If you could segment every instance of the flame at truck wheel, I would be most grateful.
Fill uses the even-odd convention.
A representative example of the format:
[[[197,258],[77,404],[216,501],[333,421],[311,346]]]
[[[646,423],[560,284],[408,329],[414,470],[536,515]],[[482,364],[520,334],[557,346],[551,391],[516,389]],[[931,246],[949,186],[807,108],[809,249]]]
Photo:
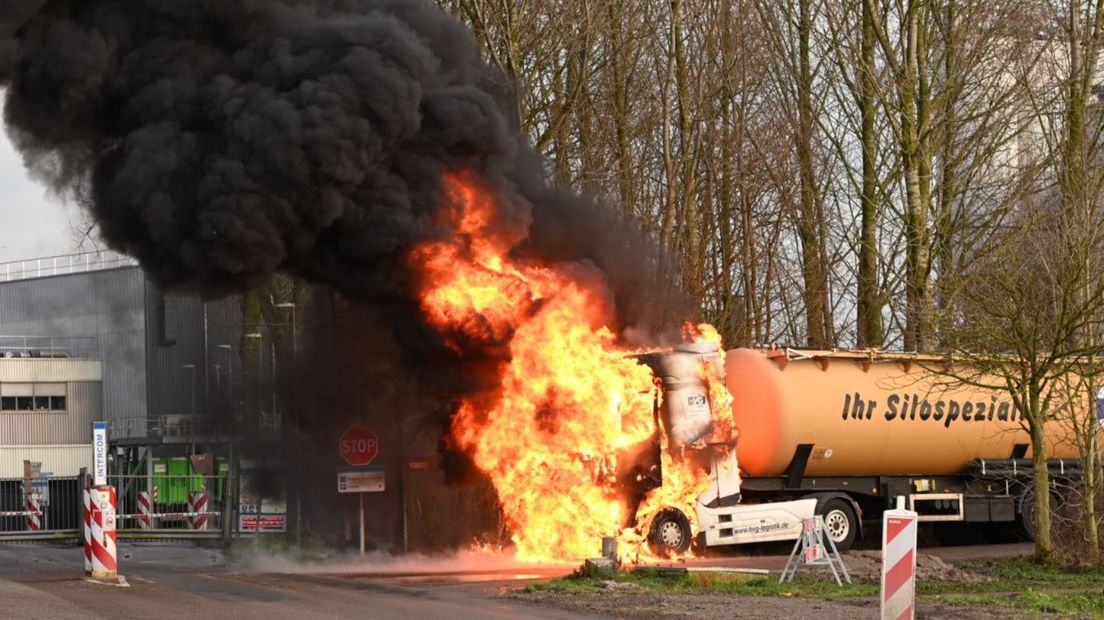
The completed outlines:
[[[633,498],[626,496],[624,475],[643,446],[655,441],[654,401],[655,383],[651,369],[633,356],[642,352],[619,345],[613,330],[616,324],[611,294],[601,273],[586,263],[549,264],[513,253],[518,240],[496,221],[495,199],[471,171],[449,173],[444,180],[448,201],[440,222],[446,234],[413,250],[409,261],[421,279],[421,306],[429,321],[459,353],[473,343],[506,343],[510,354],[496,367],[498,389],[463,399],[454,417],[449,440],[472,457],[493,482],[520,558],[530,560],[565,560],[594,555],[601,538],[617,533],[630,547],[643,541],[639,532],[623,528],[632,521]],[[665,484],[645,497],[637,514],[641,530],[655,511],[670,504],[692,515],[689,506],[709,474],[689,462],[674,463],[665,449],[663,460]]]

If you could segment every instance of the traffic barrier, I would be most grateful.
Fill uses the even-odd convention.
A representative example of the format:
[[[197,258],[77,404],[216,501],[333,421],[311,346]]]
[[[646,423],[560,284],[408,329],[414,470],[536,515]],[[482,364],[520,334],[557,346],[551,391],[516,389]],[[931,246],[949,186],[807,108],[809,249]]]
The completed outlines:
[[[882,543],[883,561],[881,581],[881,619],[886,620],[912,620],[915,616],[915,579],[918,513],[904,509],[904,497],[899,497],[897,504],[898,508],[884,512],[883,539]]]
[[[168,519],[173,518],[178,519],[182,518],[187,519],[198,516],[204,516],[208,517],[215,516],[219,516],[221,513],[217,511],[204,511],[202,512],[152,512],[148,514],[152,518],[164,518]],[[116,514],[117,521],[132,520],[137,520],[144,516],[142,513],[136,513],[132,514]]]
[[[91,495],[92,491],[89,487],[82,489],[83,505],[83,543],[85,559],[85,570],[86,574],[91,574],[92,568],[91,524],[92,525]]]
[[[153,537],[162,536],[167,530],[188,530],[195,535],[206,533],[216,534],[221,532],[221,506],[226,504],[225,496],[229,487],[225,473],[218,475],[171,475],[158,472],[153,475],[130,475],[108,476],[108,483],[117,489],[118,501],[116,518],[120,536]],[[206,508],[198,511],[193,507],[197,500],[194,494],[200,490],[206,493]],[[205,517],[206,525],[196,531],[190,518]]]
[[[28,531],[37,532],[43,530],[43,516],[40,501],[36,498],[28,495],[25,499],[26,521]]]
[[[114,577],[117,573],[117,547],[116,518],[115,511],[116,499],[115,488],[108,486],[102,486],[93,490],[91,537],[91,550],[92,562],[91,573],[93,577],[101,578]]]
[[[153,527],[151,514],[152,512],[152,506],[150,497],[150,493],[143,491],[138,493],[138,505],[139,513],[138,518],[140,529],[150,529]]]
[[[188,506],[190,514],[187,518],[190,528],[194,530],[206,530],[208,521],[208,514],[206,510],[208,503],[208,496],[206,492],[202,491],[194,491],[189,493]]]

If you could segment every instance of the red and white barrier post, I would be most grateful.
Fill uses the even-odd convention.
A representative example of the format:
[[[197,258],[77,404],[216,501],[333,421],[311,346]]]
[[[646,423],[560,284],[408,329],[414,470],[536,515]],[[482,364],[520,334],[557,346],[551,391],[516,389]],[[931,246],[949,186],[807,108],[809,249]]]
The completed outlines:
[[[139,517],[138,518],[140,529],[152,529],[152,505],[149,492],[142,491],[138,493],[137,500]]]
[[[208,499],[208,494],[204,491],[189,491],[188,508],[189,515],[187,519],[192,530],[203,530],[207,529],[208,517],[207,513]]]
[[[896,510],[884,511],[882,548],[883,554],[883,563],[881,581],[881,619],[886,620],[913,620],[915,616],[915,580],[918,513],[904,509],[904,497],[898,497]]]
[[[85,573],[90,575],[92,570],[92,557],[91,534],[92,514],[91,497],[92,489],[84,488],[82,493],[83,503],[83,543],[85,559]]]
[[[42,530],[43,522],[43,516],[40,501],[36,496],[30,495],[26,495],[25,500],[26,523],[28,531],[38,531]]]
[[[111,578],[117,575],[116,499],[115,488],[108,486],[102,486],[91,490],[92,497],[90,539],[91,543],[91,575],[95,578]]]

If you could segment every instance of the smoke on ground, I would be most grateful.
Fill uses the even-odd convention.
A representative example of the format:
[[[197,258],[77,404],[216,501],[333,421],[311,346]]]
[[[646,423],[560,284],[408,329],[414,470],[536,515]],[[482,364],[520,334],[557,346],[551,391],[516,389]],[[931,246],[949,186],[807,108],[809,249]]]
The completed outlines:
[[[519,562],[510,551],[468,550],[436,555],[412,554],[399,556],[380,552],[373,552],[362,555],[351,552],[332,557],[303,560],[288,554],[274,553],[262,549],[252,550],[242,550],[240,554],[241,561],[251,570],[262,572],[292,574],[331,574],[377,576],[419,576],[426,577],[447,575],[458,576],[469,573],[472,577],[513,572],[525,573],[537,569],[564,569],[570,566],[565,564],[536,564]]]

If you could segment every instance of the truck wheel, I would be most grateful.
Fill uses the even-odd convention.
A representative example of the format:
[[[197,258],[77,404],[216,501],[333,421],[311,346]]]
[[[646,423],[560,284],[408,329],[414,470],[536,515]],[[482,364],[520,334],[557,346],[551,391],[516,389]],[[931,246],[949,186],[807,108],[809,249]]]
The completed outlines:
[[[1034,509],[1034,495],[1033,490],[1028,489],[1021,497],[1019,506],[1020,510],[1016,521],[1017,529],[1024,540],[1028,542],[1034,542],[1035,538]]]
[[[682,554],[690,548],[693,538],[689,520],[681,510],[669,507],[658,512],[652,522],[648,537],[648,544],[652,551],[658,555],[665,556],[672,554]]]
[[[940,544],[944,546],[962,546],[978,544],[981,533],[981,528],[975,523],[957,521],[955,522],[941,522],[933,523],[933,533]]]
[[[1014,523],[991,523],[982,526],[982,537],[987,542],[995,544],[1006,544],[1020,542],[1022,539],[1018,530]]]
[[[847,551],[853,544],[858,533],[857,517],[848,502],[838,498],[834,498],[823,503],[818,512],[823,517],[825,532],[832,540],[839,552]]]
[[[1024,540],[1028,542],[1034,542],[1035,538],[1034,508],[1034,488],[1027,488],[1021,495],[1019,501],[1019,513],[1016,519],[1016,528]],[[1052,535],[1058,521],[1055,515],[1065,508],[1065,501],[1061,494],[1052,491],[1050,505],[1050,526]]]

